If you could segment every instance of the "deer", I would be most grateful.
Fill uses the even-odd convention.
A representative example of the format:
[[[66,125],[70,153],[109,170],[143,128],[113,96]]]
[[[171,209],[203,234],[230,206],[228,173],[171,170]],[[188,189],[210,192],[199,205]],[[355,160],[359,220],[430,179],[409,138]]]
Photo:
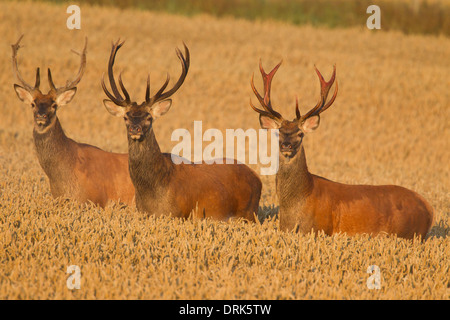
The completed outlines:
[[[254,84],[254,74],[251,79],[251,88],[263,109],[256,108],[250,99],[250,107],[259,114],[260,126],[264,129],[278,129],[279,156],[280,160],[279,169],[276,175],[276,190],[279,203],[279,226],[281,230],[306,234],[322,232],[327,235],[339,233],[351,236],[358,234],[378,235],[383,234],[394,234],[401,238],[412,239],[416,236],[424,239],[433,224],[433,209],[422,196],[401,186],[389,185],[353,185],[338,183],[310,173],[307,166],[303,140],[306,135],[317,129],[320,123],[320,114],[329,108],[335,101],[338,90],[337,80],[333,95],[327,102],[329,92],[336,78],[336,65],[329,81],[325,81],[318,69],[314,66],[320,82],[320,98],[316,105],[305,114],[300,114],[297,96],[295,109],[296,117],[292,120],[287,120],[273,108],[270,94],[272,80],[282,61],[267,74],[264,70],[261,61],[259,66],[263,81],[264,89],[263,95],[259,94]]]
[[[77,142],[66,136],[57,115],[57,110],[61,107],[70,103],[77,91],[77,85],[80,81],[85,71],[86,61],[87,37],[82,53],[77,53],[82,60],[77,74],[73,80],[67,81],[66,86],[56,87],[53,81],[50,68],[48,68],[48,81],[50,89],[47,94],[43,93],[40,88],[40,68],[37,68],[34,87],[27,83],[22,76],[18,68],[17,55],[23,35],[12,46],[12,58],[13,72],[20,84],[14,84],[15,92],[21,101],[31,106],[34,120],[33,135],[34,144],[38,160],[49,181],[52,197],[57,198],[73,199],[81,203],[91,202],[102,207],[112,202],[121,202],[128,205],[134,205],[134,187],[131,181],[128,170],[128,154],[107,152],[95,146]]]
[[[136,191],[136,206],[138,210],[157,217],[164,215],[182,219],[195,218],[208,218],[225,221],[241,218],[243,221],[254,222],[258,211],[262,185],[259,177],[251,168],[235,160],[228,164],[198,162],[192,163],[186,160],[179,163],[172,160],[172,154],[162,152],[156,138],[153,125],[155,120],[166,114],[169,110],[172,104],[171,96],[181,87],[187,75],[190,64],[190,52],[184,43],[184,56],[180,49],[176,48],[176,53],[181,63],[182,71],[180,76],[171,89],[166,90],[170,79],[169,73],[165,82],[154,95],[150,97],[150,78],[148,74],[145,97],[145,101],[139,104],[131,99],[124,85],[120,73],[118,80],[122,93],[118,90],[113,71],[113,66],[117,52],[124,43],[119,41],[113,43],[108,64],[108,75],[112,94],[106,87],[104,73],[101,81],[102,87],[108,99],[103,100],[106,109],[111,115],[123,118],[125,122],[128,141],[129,167],[130,175]]]

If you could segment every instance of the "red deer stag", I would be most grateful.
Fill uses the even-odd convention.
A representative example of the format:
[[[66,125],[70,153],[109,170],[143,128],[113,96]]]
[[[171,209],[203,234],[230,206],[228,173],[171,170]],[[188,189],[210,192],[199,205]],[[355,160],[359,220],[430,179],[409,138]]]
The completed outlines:
[[[37,67],[35,85],[31,86],[25,82],[18,70],[17,55],[23,34],[16,43],[12,45],[12,53],[13,71],[21,85],[14,84],[14,88],[19,99],[26,103],[31,105],[34,117],[34,125],[33,136],[39,163],[49,179],[52,197],[65,197],[77,200],[82,203],[90,201],[103,207],[110,201],[121,201],[128,204],[134,204],[134,187],[129,176],[128,167],[128,155],[106,152],[94,146],[78,143],[66,136],[56,114],[58,108],[69,103],[74,96],[77,90],[76,86],[80,81],[85,70],[87,39],[82,53],[80,54],[81,64],[75,79],[67,82],[66,86],[56,88],[53,82],[50,67],[48,71],[48,79],[50,90],[47,94],[43,94],[40,89],[40,78],[39,69]]]
[[[197,164],[187,163],[174,164],[169,153],[162,153],[156,139],[153,128],[153,124],[156,119],[167,113],[172,103],[170,97],[180,88],[185,79],[189,68],[190,58],[188,48],[184,45],[185,55],[177,48],[176,53],[181,62],[182,68],[181,76],[170,90],[165,91],[169,81],[169,74],[163,86],[150,98],[150,78],[148,77],[145,97],[145,101],[140,104],[131,101],[128,93],[124,86],[120,74],[118,79],[124,98],[120,93],[114,80],[113,69],[116,54],[123,44],[118,41],[112,46],[108,67],[108,75],[112,93],[106,88],[103,74],[102,83],[103,90],[109,99],[104,100],[105,107],[112,115],[124,118],[127,130],[129,153],[129,171],[136,190],[136,205],[138,210],[158,216],[170,214],[175,217],[188,218],[196,209],[200,217],[209,217],[219,220],[226,220],[230,218],[243,218],[254,222],[254,214],[257,214],[262,184],[257,174],[244,164],[211,164],[201,163]]]
[[[315,69],[320,81],[321,91],[319,102],[307,113],[301,116],[296,100],[296,118],[291,121],[284,119],[281,114],[273,109],[270,94],[272,80],[281,62],[267,75],[259,62],[264,85],[264,96],[260,95],[256,89],[252,77],[251,84],[252,89],[263,109],[258,109],[250,102],[251,107],[259,114],[260,124],[263,129],[279,129],[280,167],[276,177],[276,187],[280,206],[279,213],[280,229],[287,231],[292,230],[306,233],[312,230],[321,231],[329,235],[340,232],[352,235],[359,233],[365,233],[374,235],[382,233],[396,234],[400,237],[411,239],[416,235],[424,238],[429,231],[433,221],[433,210],[423,197],[412,191],[399,186],[389,185],[381,186],[359,185],[350,185],[334,182],[310,173],[307,167],[305,153],[302,142],[305,135],[318,128],[320,120],[320,114],[332,105],[338,92],[338,86],[336,81],[334,94],[327,103],[328,94],[335,80],[336,71],[335,67],[331,78],[327,83],[319,71]]]

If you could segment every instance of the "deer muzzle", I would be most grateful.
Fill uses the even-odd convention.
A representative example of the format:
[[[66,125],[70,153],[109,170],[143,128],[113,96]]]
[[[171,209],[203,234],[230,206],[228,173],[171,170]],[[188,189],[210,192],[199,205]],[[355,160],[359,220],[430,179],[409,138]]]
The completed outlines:
[[[129,132],[128,133],[131,139],[135,140],[139,140],[142,138],[143,134],[142,127],[139,125],[130,125],[128,129]]]
[[[39,114],[39,113],[35,115],[35,120],[36,124],[37,124],[41,126],[45,126],[49,121],[49,116],[46,114]]]
[[[292,145],[291,143],[287,142],[282,142],[284,143],[280,143],[280,152],[281,152],[283,156],[289,156],[291,155],[293,150]]]

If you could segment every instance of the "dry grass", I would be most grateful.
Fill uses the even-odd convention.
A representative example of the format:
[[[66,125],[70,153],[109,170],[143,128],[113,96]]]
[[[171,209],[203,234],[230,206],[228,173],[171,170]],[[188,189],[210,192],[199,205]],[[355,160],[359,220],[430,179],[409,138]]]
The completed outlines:
[[[0,297],[4,299],[81,299],[85,298],[116,299],[335,299],[449,299],[450,207],[449,193],[450,128],[449,62],[450,39],[442,37],[407,36],[394,32],[377,33],[361,28],[331,30],[292,26],[280,23],[252,23],[247,21],[199,16],[192,18],[125,10],[82,7],[82,31],[70,31],[65,28],[65,7],[24,3],[0,3],[0,12],[8,12],[0,21],[0,31],[4,36],[0,44],[0,85],[1,109],[0,128]],[[203,120],[203,128],[259,128],[258,117],[249,107],[251,73],[257,75],[260,56],[267,70],[282,58],[284,62],[274,81],[272,96],[281,113],[294,115],[295,94],[299,95],[302,111],[315,103],[318,95],[318,82],[313,70],[314,63],[327,77],[336,62],[340,91],[334,106],[323,115],[320,130],[306,138],[305,145],[309,167],[312,172],[343,183],[398,184],[417,191],[430,201],[436,212],[436,225],[425,243],[388,237],[305,236],[277,231],[277,220],[266,220],[263,224],[227,223],[147,217],[128,207],[111,206],[104,209],[51,198],[47,180],[35,157],[31,135],[32,112],[17,99],[12,87],[10,46],[22,32],[26,33],[19,57],[22,72],[31,83],[36,66],[51,67],[55,82],[61,84],[77,70],[78,58],[69,52],[71,48],[80,49],[85,35],[89,37],[88,66],[74,101],[57,113],[69,137],[109,150],[125,152],[127,147],[123,121],[110,116],[103,108],[100,78],[106,67],[111,41],[121,37],[127,40],[117,59],[117,67],[124,70],[124,81],[137,101],[143,100],[146,74],[151,70],[154,87],[164,79],[166,70],[175,77],[180,69],[173,49],[184,40],[191,50],[191,70],[169,113],[154,125],[162,150],[169,151],[176,144],[170,141],[171,132],[177,128],[192,129],[194,120]],[[274,177],[262,177],[264,183],[260,216],[275,214],[277,205]],[[66,288],[66,267],[79,264],[82,274],[81,289],[72,291]],[[382,290],[368,290],[366,268],[371,265],[379,265],[382,276]]]
[[[150,1],[144,0],[77,0],[80,5],[96,3],[94,4],[124,8],[136,8],[142,10],[162,11],[174,14],[180,14],[192,16],[198,14],[208,14],[218,17],[232,17],[263,21],[270,20],[283,21],[298,25],[310,24],[316,26],[341,27],[353,27],[365,24],[368,17],[366,13],[368,6],[375,4],[381,8],[382,31],[398,30],[408,34],[429,34],[450,36],[450,1],[446,0],[379,0],[375,3],[371,0],[213,0],[154,0]],[[67,0],[34,0],[65,4]]]

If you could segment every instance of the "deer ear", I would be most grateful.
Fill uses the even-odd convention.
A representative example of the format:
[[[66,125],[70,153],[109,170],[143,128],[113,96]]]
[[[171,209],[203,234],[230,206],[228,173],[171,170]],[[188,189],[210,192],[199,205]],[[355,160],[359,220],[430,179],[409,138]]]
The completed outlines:
[[[320,123],[320,116],[316,115],[306,119],[301,125],[301,129],[306,133],[312,132],[315,130],[316,130]]]
[[[114,116],[118,117],[122,117],[125,116],[125,108],[117,105],[113,102],[111,100],[105,99],[103,101],[104,105],[108,112]]]
[[[61,93],[56,97],[56,101],[55,101],[58,106],[62,106],[68,104],[73,98],[77,90],[77,88],[75,87]]]
[[[156,119],[168,112],[171,106],[172,102],[172,100],[171,99],[167,99],[151,107],[151,108],[150,112],[154,120],[155,119]]]
[[[260,124],[263,129],[279,129],[281,126],[280,122],[276,120],[266,116],[260,115]]]
[[[14,83],[14,88],[19,99],[24,102],[30,104],[32,104],[33,100],[34,100],[32,95],[31,95],[29,91],[19,85],[15,84]]]

